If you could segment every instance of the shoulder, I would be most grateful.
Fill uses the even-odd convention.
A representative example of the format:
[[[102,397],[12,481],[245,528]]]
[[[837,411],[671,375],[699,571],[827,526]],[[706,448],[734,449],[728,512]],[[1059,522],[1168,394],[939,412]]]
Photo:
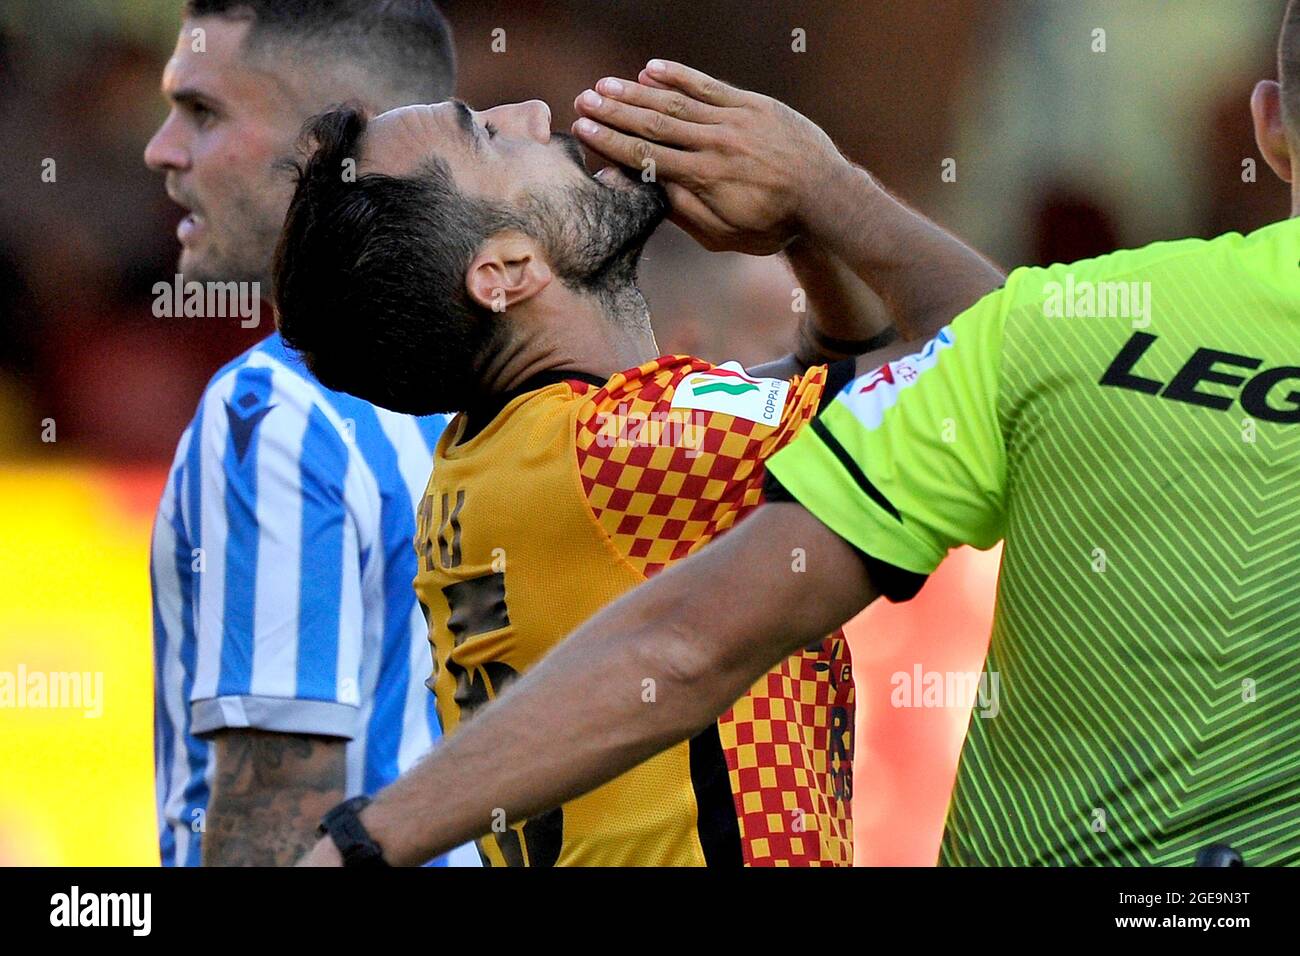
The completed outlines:
[[[1117,292],[1120,287],[1098,288],[1101,283],[1140,283],[1176,279],[1185,292],[1221,282],[1223,272],[1232,272],[1235,281],[1248,281],[1252,274],[1261,276],[1281,265],[1293,276],[1300,253],[1300,221],[1285,220],[1244,235],[1233,231],[1210,239],[1193,238],[1155,242],[1139,248],[1120,250],[1094,258],[1045,266],[1019,267],[1010,273],[1003,288],[991,294],[986,301],[997,299],[1004,312],[1069,309],[1071,299]]]
[[[670,406],[678,388],[684,380],[697,373],[710,369],[711,363],[690,356],[666,355],[614,374],[603,386],[586,388],[583,394],[584,404],[598,408],[614,408],[620,405],[648,409]]]
[[[266,431],[281,435],[302,435],[308,428],[319,437],[327,433],[346,445],[356,445],[362,453],[379,443],[398,451],[405,445],[418,445],[421,454],[430,455],[447,421],[447,416],[435,415],[419,418],[388,411],[356,397],[328,389],[317,380],[296,355],[287,349],[276,333],[228,363],[214,375],[205,388],[196,415],[204,431],[236,422],[265,424]]]
[[[205,388],[191,426],[187,458],[191,467],[202,471],[205,482],[222,475],[229,479],[277,473],[292,484],[309,476],[328,476],[330,486],[342,486],[353,462],[355,423],[330,398],[329,394],[273,335],[231,361],[214,375]]]
[[[978,359],[991,366],[1021,370],[1023,382],[1035,389],[1055,375],[1093,374],[1094,353],[1109,353],[1136,329],[1146,329],[1156,322],[1174,322],[1182,326],[1207,322],[1221,322],[1225,287],[1239,292],[1270,270],[1277,275],[1275,263],[1283,253],[1277,247],[1279,240],[1293,246],[1288,258],[1292,272],[1300,249],[1294,245],[1295,227],[1277,223],[1246,237],[1233,232],[1216,238],[1163,241],[1074,262],[1013,269],[1002,288],[985,297],[954,319],[950,332],[958,346],[954,353],[969,362]]]
[[[788,418],[792,405],[801,405],[803,397],[810,397],[815,408],[817,394],[826,374],[819,368],[792,380],[754,376],[733,361],[717,365],[692,356],[664,356],[613,376],[605,386],[588,392],[578,414],[579,433],[617,435],[628,426],[671,428],[673,423],[745,431],[779,428]]]
[[[667,482],[687,498],[717,493],[731,481],[746,481],[761,471],[764,460],[789,441],[816,412],[826,382],[827,368],[819,366],[792,380],[756,377],[730,362],[719,365],[688,356],[666,356],[613,376],[606,385],[587,394],[576,415],[578,466],[588,490],[602,484],[625,486],[642,469],[641,484],[648,487],[671,473],[691,476],[682,483]]]
[[[273,335],[244,352],[217,371],[205,387],[199,409],[205,414],[227,404],[247,413],[273,405],[284,410],[284,415],[305,416],[315,407],[326,405],[325,390],[282,344],[277,335]]]

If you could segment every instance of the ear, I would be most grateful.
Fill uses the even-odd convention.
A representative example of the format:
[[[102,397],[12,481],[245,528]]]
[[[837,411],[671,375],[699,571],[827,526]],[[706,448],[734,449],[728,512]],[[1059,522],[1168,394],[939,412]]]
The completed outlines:
[[[1281,89],[1279,83],[1273,80],[1262,80],[1254,87],[1250,103],[1257,145],[1265,161],[1284,182],[1291,183],[1293,179],[1291,142],[1288,138],[1283,113]]]
[[[466,287],[471,299],[484,308],[497,312],[502,312],[539,294],[552,282],[553,274],[549,265],[542,256],[535,240],[518,232],[504,232],[489,238],[472,260],[466,273]]]

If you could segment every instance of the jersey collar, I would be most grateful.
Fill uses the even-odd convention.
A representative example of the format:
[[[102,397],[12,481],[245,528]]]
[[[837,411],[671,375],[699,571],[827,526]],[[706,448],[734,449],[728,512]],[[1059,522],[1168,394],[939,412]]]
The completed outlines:
[[[506,392],[491,396],[465,409],[465,427],[455,443],[462,444],[476,436],[512,401],[522,395],[558,383],[568,381],[580,381],[599,387],[607,384],[608,378],[582,372],[565,370],[547,370],[531,376],[518,386]]]

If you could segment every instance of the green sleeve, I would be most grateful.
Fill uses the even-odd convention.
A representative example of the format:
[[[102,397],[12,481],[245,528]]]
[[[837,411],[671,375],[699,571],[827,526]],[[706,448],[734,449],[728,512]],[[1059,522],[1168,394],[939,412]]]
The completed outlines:
[[[986,549],[1002,538],[1005,494],[1005,448],[998,415],[998,381],[1007,292],[1001,290],[987,296],[956,319],[916,353],[856,377],[788,446],[770,459],[768,469],[787,492],[835,532],[872,558],[917,574],[930,574],[951,548],[965,543]]]

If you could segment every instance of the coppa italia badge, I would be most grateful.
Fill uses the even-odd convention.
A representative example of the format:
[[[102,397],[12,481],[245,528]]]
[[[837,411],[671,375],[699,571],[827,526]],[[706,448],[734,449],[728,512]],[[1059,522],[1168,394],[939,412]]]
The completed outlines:
[[[683,378],[674,391],[671,407],[716,412],[762,424],[773,426],[780,424],[790,383],[781,379],[759,378],[748,375],[738,363],[728,362],[720,366],[704,371],[692,373]]]

